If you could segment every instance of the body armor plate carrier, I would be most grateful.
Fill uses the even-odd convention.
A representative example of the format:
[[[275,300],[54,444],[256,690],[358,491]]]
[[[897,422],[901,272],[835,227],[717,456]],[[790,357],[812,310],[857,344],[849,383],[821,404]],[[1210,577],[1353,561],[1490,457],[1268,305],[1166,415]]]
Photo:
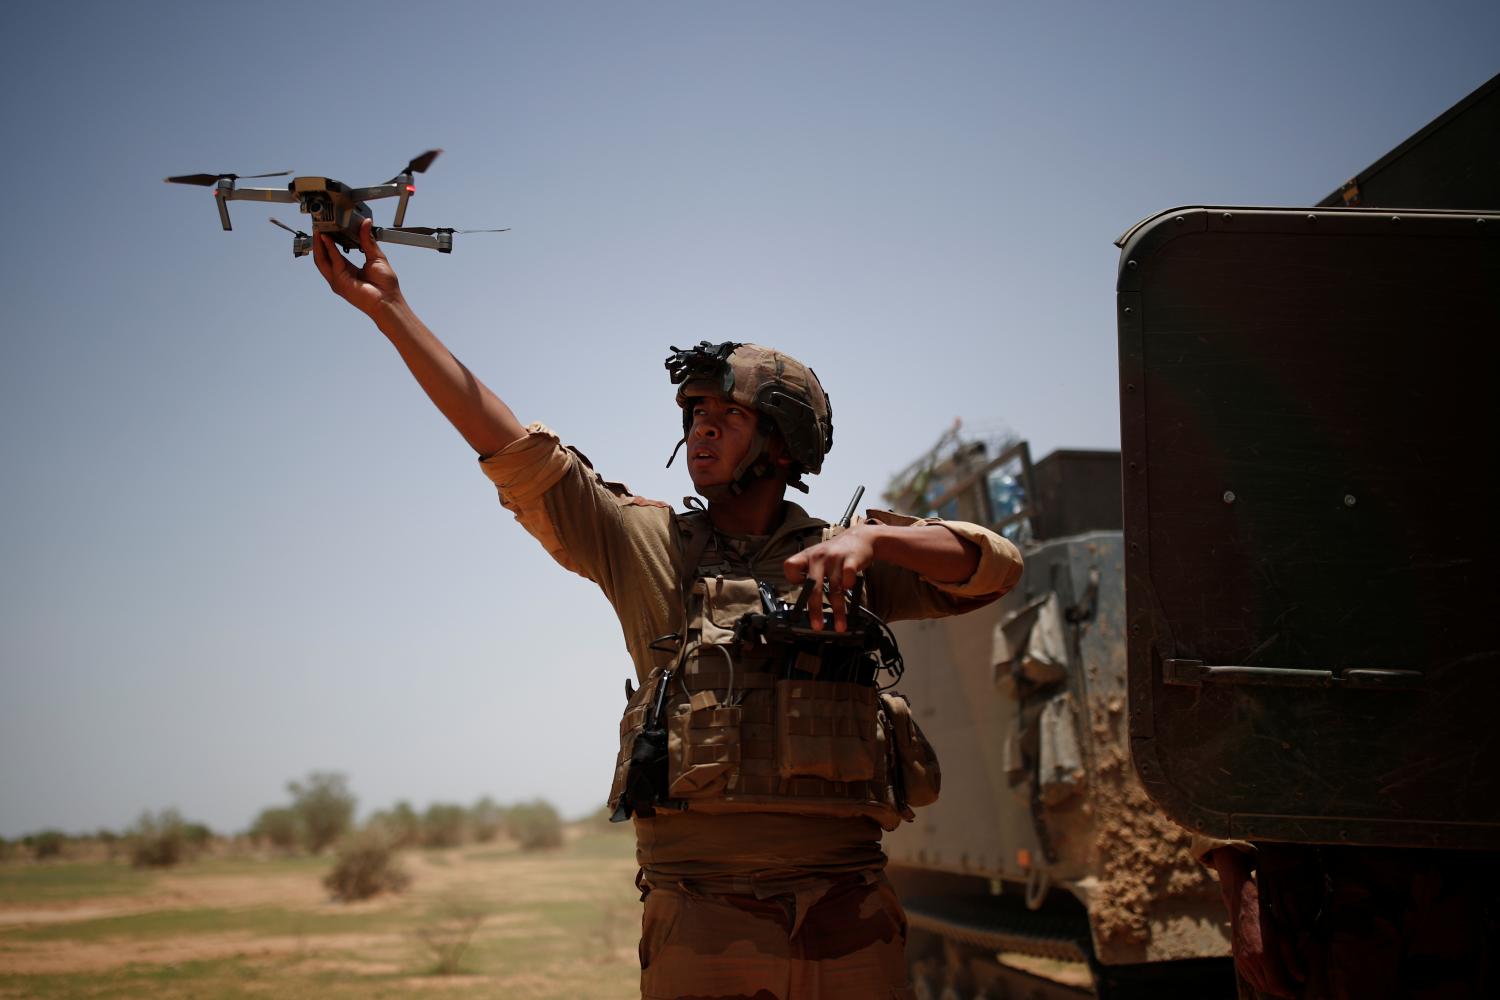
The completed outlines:
[[[804,589],[787,583],[778,562],[771,577],[756,580],[715,535],[704,512],[693,511],[677,517],[683,556],[685,621],[671,667],[654,669],[641,688],[631,693],[620,726],[620,747],[609,802],[615,822],[661,809],[722,813],[756,811],[842,817],[868,816],[888,830],[913,817],[912,808],[935,801],[940,778],[935,755],[917,727],[903,696],[877,688],[878,673],[899,666],[899,655],[888,629],[870,613],[850,610],[849,631],[813,633],[806,625]],[[832,527],[808,530],[801,547],[813,545],[843,529]]]

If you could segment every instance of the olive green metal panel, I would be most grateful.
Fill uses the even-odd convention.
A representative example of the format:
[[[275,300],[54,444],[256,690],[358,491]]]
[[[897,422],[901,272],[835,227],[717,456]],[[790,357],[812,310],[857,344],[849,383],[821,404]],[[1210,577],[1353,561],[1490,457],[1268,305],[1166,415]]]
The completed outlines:
[[[1168,813],[1183,824],[1222,837],[1316,842],[1480,847],[1500,845],[1500,748],[1494,716],[1500,701],[1500,646],[1494,626],[1499,558],[1496,381],[1500,374],[1500,216],[1457,213],[1197,208],[1167,212],[1133,229],[1124,246],[1118,287],[1132,747],[1145,786]]]
[[[1351,206],[1368,208],[1500,210],[1500,75],[1496,76],[1320,202],[1325,207]]]

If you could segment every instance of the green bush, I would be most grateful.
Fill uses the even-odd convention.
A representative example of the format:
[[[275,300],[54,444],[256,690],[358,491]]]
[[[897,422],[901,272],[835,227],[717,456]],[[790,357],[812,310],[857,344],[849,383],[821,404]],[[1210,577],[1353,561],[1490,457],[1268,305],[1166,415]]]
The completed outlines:
[[[399,848],[416,847],[421,841],[421,819],[409,803],[403,800],[398,802],[390,809],[375,813],[367,822],[368,827],[378,828],[383,831],[394,847]]]
[[[493,841],[504,828],[506,815],[504,808],[499,805],[487,795],[477,801],[469,812],[469,826],[475,842],[486,843]]]
[[[422,844],[428,847],[455,847],[463,843],[468,816],[467,810],[460,805],[434,803],[429,806],[422,819]]]
[[[370,898],[384,892],[401,892],[410,882],[410,878],[400,866],[396,849],[387,835],[379,828],[371,828],[348,836],[341,842],[335,856],[335,866],[322,882],[335,900],[350,902]]]
[[[214,832],[203,823],[186,823],[184,829],[184,835],[191,848],[195,851],[200,851],[208,847],[210,843],[214,838]]]
[[[121,836],[113,830],[101,827],[93,835],[94,839],[103,849],[108,860],[115,860],[121,848]]]
[[[560,846],[562,842],[562,825],[559,815],[552,805],[543,800],[515,805],[508,811],[506,823],[509,834],[525,850],[532,850]]]
[[[304,782],[289,782],[287,787],[292,799],[291,809],[297,816],[307,850],[316,854],[332,844],[351,829],[357,799],[350,792],[345,775],[329,772],[311,772]]]
[[[249,836],[258,843],[268,845],[279,850],[290,851],[294,850],[302,839],[298,817],[292,809],[287,807],[268,807],[260,812],[249,831]]]
[[[579,822],[591,832],[619,834],[624,833],[633,833],[633,825],[628,822],[615,823],[610,821],[613,811],[606,805],[599,808]]]
[[[33,834],[29,834],[22,838],[22,843],[32,852],[34,859],[39,860],[61,856],[68,839],[65,834],[57,830],[44,830]]]
[[[150,811],[144,812],[136,824],[128,832],[131,862],[136,867],[169,867],[185,859],[190,849],[189,828],[176,809],[165,809],[153,815]]]

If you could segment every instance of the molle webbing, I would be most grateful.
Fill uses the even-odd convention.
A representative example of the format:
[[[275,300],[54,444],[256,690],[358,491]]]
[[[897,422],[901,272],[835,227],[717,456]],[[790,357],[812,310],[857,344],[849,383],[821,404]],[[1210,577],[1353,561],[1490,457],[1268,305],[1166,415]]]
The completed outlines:
[[[678,517],[685,615],[680,636],[682,647],[667,687],[662,720],[667,732],[667,796],[661,807],[714,813],[777,812],[838,817],[865,816],[892,830],[903,818],[893,784],[889,726],[876,690],[867,684],[816,679],[824,662],[816,655],[777,643],[742,639],[735,626],[744,614],[762,611],[758,582],[763,581],[784,601],[799,591],[783,578],[780,564],[734,548],[716,538],[705,512],[695,511]],[[630,749],[648,719],[646,700],[637,696],[621,719],[621,750],[611,804],[618,802]],[[802,533],[800,547],[818,544],[829,532],[819,524]],[[763,573],[759,581],[748,573],[752,565]]]
[[[775,686],[775,678],[770,672],[761,670],[736,670],[732,676],[727,669],[699,671],[680,675],[683,684],[689,692],[732,689],[740,691],[756,689],[769,689]]]

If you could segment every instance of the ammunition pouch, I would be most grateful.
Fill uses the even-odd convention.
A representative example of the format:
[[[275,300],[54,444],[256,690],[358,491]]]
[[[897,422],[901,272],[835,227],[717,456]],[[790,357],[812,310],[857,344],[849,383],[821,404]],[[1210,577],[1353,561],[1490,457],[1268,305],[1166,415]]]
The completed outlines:
[[[937,755],[912,716],[910,706],[905,696],[897,692],[881,693],[882,710],[890,733],[890,743],[896,764],[892,771],[898,807],[906,819],[913,819],[912,808],[931,805],[940,795],[941,772]]]

